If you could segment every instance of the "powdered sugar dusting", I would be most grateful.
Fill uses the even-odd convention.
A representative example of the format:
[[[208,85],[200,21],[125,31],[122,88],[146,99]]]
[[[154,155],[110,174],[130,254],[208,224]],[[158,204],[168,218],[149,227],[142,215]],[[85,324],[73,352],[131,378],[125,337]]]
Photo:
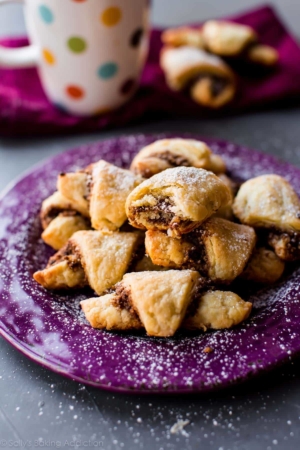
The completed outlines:
[[[137,189],[132,196],[135,199],[140,197],[140,193],[146,197],[148,192],[154,192],[160,188],[163,195],[165,189],[167,193],[168,188],[174,186],[180,189],[182,188],[187,202],[191,199],[195,202],[196,197],[201,198],[201,195],[210,195],[213,190],[216,190],[222,186],[223,188],[223,182],[213,173],[203,169],[191,167],[178,167],[167,169],[159,173],[144,181]],[[159,190],[157,195],[160,195]],[[195,194],[197,191],[197,196]]]
[[[163,183],[167,185],[170,183],[183,184],[188,186],[192,186],[196,183],[207,183],[211,181],[216,179],[216,176],[206,170],[192,167],[178,167],[174,168],[170,168],[162,172],[155,175],[151,178],[151,182],[155,183],[158,181],[163,181]]]
[[[131,158],[139,149],[164,136],[146,136],[140,135],[109,140],[79,148],[71,152],[56,156],[22,180],[1,200],[0,217],[0,295],[1,332],[29,355],[52,369],[87,383],[109,389],[145,391],[169,391],[176,392],[203,391],[228,384],[274,365],[300,349],[299,323],[300,319],[300,271],[294,271],[287,280],[277,286],[250,295],[250,300],[254,302],[254,312],[250,320],[235,329],[197,334],[180,333],[171,339],[148,338],[142,333],[125,334],[94,330],[87,324],[79,307],[80,300],[92,296],[90,290],[65,294],[47,292],[33,281],[32,276],[34,271],[44,266],[52,251],[41,242],[38,213],[42,200],[54,192],[57,174],[62,171],[74,171],[102,158],[121,167],[128,167]],[[242,180],[265,173],[275,172],[288,178],[299,194],[300,190],[299,171],[287,164],[279,163],[271,158],[231,144],[210,141],[214,151],[223,156],[233,177]],[[213,348],[214,352],[206,353],[202,351],[207,347]]]
[[[166,71],[170,71],[175,77],[177,73],[182,71],[182,68],[186,69],[187,66],[196,65],[202,65],[209,64],[214,67],[219,68],[226,68],[224,61],[220,57],[211,54],[205,51],[195,47],[184,46],[177,48],[171,48],[164,51],[162,55],[162,64]]]

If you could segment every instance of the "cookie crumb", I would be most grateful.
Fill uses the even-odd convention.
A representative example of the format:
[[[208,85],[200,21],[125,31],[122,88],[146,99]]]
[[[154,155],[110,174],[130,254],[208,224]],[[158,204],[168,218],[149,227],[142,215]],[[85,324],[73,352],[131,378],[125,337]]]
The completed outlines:
[[[206,354],[213,352],[213,348],[209,347],[205,347],[203,350],[203,353],[208,353]]]
[[[189,420],[179,420],[171,427],[170,432],[172,434],[180,434],[186,437],[188,437],[189,436],[187,432],[184,429],[184,427],[191,423],[190,422]]]

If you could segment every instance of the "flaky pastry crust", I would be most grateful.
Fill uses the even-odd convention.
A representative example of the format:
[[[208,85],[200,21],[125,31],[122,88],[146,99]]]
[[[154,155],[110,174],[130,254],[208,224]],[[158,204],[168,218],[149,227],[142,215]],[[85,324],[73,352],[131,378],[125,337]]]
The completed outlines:
[[[248,61],[252,63],[267,67],[273,67],[278,63],[279,57],[278,51],[274,48],[267,45],[257,44],[250,47],[246,52],[245,56]]]
[[[275,228],[282,231],[295,231],[300,232],[300,201],[296,193],[288,181],[277,175],[271,174],[269,175],[263,175],[249,180],[243,183],[234,201],[233,208],[234,213],[242,223],[258,228]]]
[[[162,41],[164,45],[176,47],[185,46],[190,46],[199,48],[204,49],[204,41],[202,31],[200,28],[180,27],[176,28],[170,28],[164,31],[161,36]]]
[[[185,277],[183,288],[185,295],[179,288],[169,289],[164,285],[153,283],[162,303],[156,301],[147,289],[140,292],[139,281],[136,276],[131,282],[134,287],[129,286],[128,280],[125,288],[121,282],[118,286],[119,294],[115,292],[98,298],[89,299],[81,302],[82,309],[87,319],[93,328],[112,330],[128,331],[141,328],[147,325],[147,334],[152,336],[167,337],[172,336],[178,328],[178,322],[183,329],[192,330],[223,329],[232,327],[247,319],[252,309],[252,304],[244,301],[237,295],[231,292],[215,291],[204,292],[194,298],[196,282],[189,295],[186,291],[186,283],[190,283]],[[138,295],[144,295],[144,302],[140,302],[139,309],[144,320],[144,325],[134,310],[123,301],[122,296],[126,297],[125,302],[132,301],[132,291]],[[187,300],[190,296],[194,305],[186,308]],[[145,284],[148,280],[148,276],[145,272]],[[182,313],[185,309],[185,317],[182,321]],[[179,300],[175,302],[175,294]],[[170,271],[165,274],[170,276]]]
[[[296,261],[300,259],[300,232],[281,232],[276,230],[270,232],[268,236],[268,243],[274,250],[277,256],[282,260],[287,262],[291,262]]]
[[[209,278],[213,280],[219,280],[227,283],[233,281],[244,269],[252,253],[256,243],[256,235],[254,230],[250,227],[234,223],[220,218],[214,217],[203,224],[202,231],[202,241],[204,245],[208,269]]]
[[[190,270],[178,271],[171,270],[166,272],[152,272],[130,273],[125,275],[119,287],[129,301],[135,311],[138,315],[149,336],[155,336],[166,337],[174,335],[177,330],[180,326],[184,318],[187,309],[192,299],[194,289],[199,278],[199,273]]]
[[[268,284],[272,284],[278,281],[281,277],[284,271],[285,267],[285,263],[276,255],[274,251],[263,247],[258,247],[260,248],[255,249],[249,261],[245,270],[241,275],[242,278],[259,283]]]
[[[89,211],[89,206],[88,197],[89,193],[88,184],[88,178],[86,172],[76,172],[74,173],[61,173],[58,178],[57,184],[57,188],[60,193],[71,202],[76,205],[77,209],[83,216],[88,217],[90,216]]]
[[[56,192],[44,200],[42,203],[40,214],[41,223],[44,230],[46,229],[51,222],[53,220],[61,213],[68,213],[81,212],[77,208],[76,204],[72,202],[61,194],[58,190]]]
[[[205,23],[202,29],[202,33],[206,48],[211,52],[217,55],[224,56],[236,56],[240,54],[251,44],[257,42],[257,36],[255,31],[251,27],[235,23],[212,20]]]
[[[34,273],[34,279],[48,289],[56,289],[76,287],[77,274],[76,280],[63,286],[60,280],[60,272],[64,270],[68,270],[68,275],[74,268],[82,273],[86,280],[85,284],[88,285],[99,295],[122,279],[131,262],[135,252],[140,243],[141,238],[140,233],[136,232],[127,233],[115,232],[106,233],[99,231],[79,231],[72,236],[67,245],[51,258],[47,267],[44,271]],[[49,273],[51,274],[51,282],[44,282]],[[57,265],[63,260],[66,264],[58,268]],[[58,271],[57,280],[55,278],[56,271]]]
[[[147,229],[166,230],[171,236],[179,236],[189,232],[197,227],[214,213],[221,207],[230,203],[231,195],[227,186],[215,175],[211,172],[201,169],[182,167],[169,169],[156,175],[140,184],[128,197],[126,203],[126,211],[130,224],[136,228]]]
[[[117,167],[102,160],[92,166],[91,171],[92,183],[90,195],[90,212],[92,227],[98,230],[106,229],[114,231],[118,229],[124,224],[127,219],[125,208],[125,203],[127,198],[131,191],[144,180],[140,177],[135,175],[131,172]]]
[[[166,233],[158,231],[147,231],[145,243],[147,253],[150,257],[153,263],[166,267],[179,269],[184,268],[192,268],[198,271],[204,276],[217,283],[229,283],[242,273],[253,251],[256,241],[256,236],[254,231],[251,227],[240,225],[217,217],[213,217],[208,220],[199,228],[193,232],[183,236],[180,240],[169,237]]]
[[[115,166],[103,160],[101,160],[96,163],[90,165],[83,171],[72,173],[61,174],[58,179],[58,190],[71,201],[77,205],[81,213],[91,219],[92,227],[97,230],[107,230],[116,231],[124,224],[127,219],[125,209],[125,202],[128,195],[143,179],[129,171]]]
[[[80,266],[71,267],[69,261],[65,260],[58,263],[58,264],[51,266],[44,270],[40,271],[34,273],[34,279],[42,286],[47,289],[63,290],[71,288],[79,288],[83,287],[87,285],[84,272]]]
[[[74,234],[71,240],[81,257],[81,263],[84,269],[89,284],[94,291],[99,295],[122,279],[132,260],[134,253],[138,246],[141,238],[139,233],[123,233],[117,232],[107,233],[99,231],[82,231]]]
[[[225,162],[217,155],[212,155],[211,151],[208,145],[200,141],[189,139],[172,138],[174,139],[165,139],[159,140],[141,149],[139,153],[134,158],[131,165],[131,169],[134,173],[139,174],[145,178],[148,178],[169,168],[181,166],[201,168],[212,171],[216,173],[223,173],[226,169]]]
[[[216,217],[218,217],[231,221],[235,220],[234,219],[232,208],[234,196],[235,196],[235,184],[227,175],[223,174],[218,174],[219,178],[225,183],[228,188],[231,194],[231,199],[228,205],[221,207],[215,214]]]
[[[49,259],[48,265],[44,270],[38,271],[33,274],[33,278],[46,289],[55,290],[62,290],[76,288],[82,288],[88,284],[81,262],[80,256],[77,254],[73,244],[69,241],[62,249]]]
[[[223,329],[230,328],[239,324],[248,318],[252,309],[252,304],[243,300],[235,293],[227,291],[208,291],[201,296],[195,313],[191,316],[186,318],[183,324],[183,328],[190,330],[195,330],[202,329],[205,331],[208,329]]]
[[[193,47],[184,46],[176,48],[168,47],[163,48],[160,59],[160,64],[165,74],[167,83],[170,88],[175,91],[188,90],[194,101],[204,106],[212,108],[220,108],[232,100],[236,91],[236,86],[235,77],[229,66],[218,56],[209,54],[203,50]]]
[[[43,232],[41,236],[44,242],[53,248],[53,249],[58,250],[62,248],[72,236],[76,232],[82,230],[86,230],[90,229],[89,223],[84,217],[79,214],[69,213],[61,213],[54,219],[50,223],[47,227]]]
[[[108,294],[101,297],[93,298],[82,301],[80,304],[87,320],[93,328],[111,330],[115,330],[124,331],[144,328],[138,317],[130,311],[117,305],[119,296],[115,293],[111,294]]]

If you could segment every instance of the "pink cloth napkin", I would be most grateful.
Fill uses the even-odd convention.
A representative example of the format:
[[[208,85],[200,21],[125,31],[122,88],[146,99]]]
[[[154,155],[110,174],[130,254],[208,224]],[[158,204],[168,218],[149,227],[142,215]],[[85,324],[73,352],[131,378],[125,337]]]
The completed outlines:
[[[172,92],[166,85],[163,74],[158,64],[161,45],[160,36],[162,30],[154,29],[151,35],[150,53],[144,70],[139,88],[134,98],[120,109],[102,116],[87,118],[74,117],[58,110],[48,102],[40,84],[36,69],[0,69],[0,135],[21,136],[27,135],[71,133],[98,130],[120,126],[148,118],[154,118],[186,116],[201,117],[213,114],[226,114],[237,113],[252,109],[258,109],[290,103],[300,103],[300,49],[295,40],[285,28],[272,8],[267,6],[245,14],[230,19],[251,26],[257,31],[262,43],[270,44],[279,50],[280,60],[278,67],[273,71],[258,74],[256,70],[243,67],[238,68],[239,78],[239,89],[236,98],[232,104],[218,113],[213,113],[203,108],[181,93]],[[27,40],[23,38],[5,39],[2,44],[11,47],[19,47],[27,44]]]

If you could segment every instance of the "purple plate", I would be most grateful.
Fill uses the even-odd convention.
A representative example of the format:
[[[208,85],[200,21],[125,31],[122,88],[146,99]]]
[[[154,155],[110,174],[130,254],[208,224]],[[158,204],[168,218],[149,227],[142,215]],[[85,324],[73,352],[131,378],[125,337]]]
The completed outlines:
[[[52,370],[84,383],[114,391],[145,393],[178,393],[208,391],[218,387],[224,387],[270,368],[300,351],[300,270],[294,268],[280,284],[264,290],[258,290],[250,295],[245,290],[244,297],[254,302],[254,309],[250,320],[235,329],[195,335],[180,334],[171,339],[149,338],[142,334],[120,334],[92,329],[86,322],[80,310],[79,301],[92,293],[78,292],[65,296],[48,292],[33,281],[32,274],[46,264],[51,251],[40,239],[41,230],[38,215],[42,200],[51,194],[55,189],[57,173],[64,171],[74,171],[102,158],[126,168],[136,151],[164,135],[139,135],[112,139],[81,147],[56,156],[41,164],[25,175],[3,194],[0,204],[0,334],[24,354],[35,361]],[[280,162],[272,157],[226,142],[206,139],[215,152],[223,156],[232,176],[241,180],[267,173],[275,173],[285,176],[300,195],[300,171],[289,164]],[[202,351],[208,346],[214,349],[208,355]]]

